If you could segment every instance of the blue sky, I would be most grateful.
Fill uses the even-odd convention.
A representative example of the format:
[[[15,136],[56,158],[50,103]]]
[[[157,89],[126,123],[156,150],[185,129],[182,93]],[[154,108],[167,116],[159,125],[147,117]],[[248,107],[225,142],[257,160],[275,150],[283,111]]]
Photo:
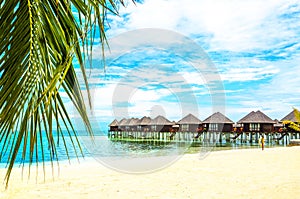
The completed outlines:
[[[300,69],[300,2],[295,0],[212,0],[201,0],[197,1],[187,0],[145,0],[135,5],[129,2],[126,8],[120,7],[120,17],[108,15],[110,26],[107,31],[108,38],[112,43],[111,52],[107,52],[107,61],[104,73],[99,45],[94,45],[93,67],[90,71],[89,80],[93,97],[93,113],[96,119],[105,126],[114,118],[164,115],[171,120],[177,121],[190,112],[194,114],[203,120],[217,110],[225,113],[232,121],[237,121],[251,111],[261,110],[273,119],[281,119],[292,110],[292,107],[300,108],[300,80],[298,76]],[[180,41],[174,45],[168,42],[168,46],[157,46],[140,42],[146,39],[145,35],[138,35],[119,40],[114,39],[131,31],[139,33],[141,28],[148,28],[150,35],[152,30],[167,30],[181,35],[190,39],[203,49],[201,53],[207,54],[212,64],[213,72],[205,73],[205,69],[198,71],[189,58],[196,55],[186,54],[186,47],[181,47]],[[213,100],[221,96],[222,104]],[[220,78],[217,83],[213,82],[216,77]],[[129,48],[140,44],[139,48]],[[126,43],[118,44],[118,40]],[[158,39],[164,40],[157,35]],[[122,51],[122,47],[127,50]]]

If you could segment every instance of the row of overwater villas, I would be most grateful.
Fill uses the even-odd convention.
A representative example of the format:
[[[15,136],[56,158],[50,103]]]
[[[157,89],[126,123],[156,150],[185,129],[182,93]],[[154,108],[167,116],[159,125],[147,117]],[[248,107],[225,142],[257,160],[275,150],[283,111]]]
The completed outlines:
[[[220,112],[216,112],[204,120],[202,121],[198,118],[192,114],[189,114],[177,122],[173,121],[173,122],[162,116],[158,116],[154,118],[147,117],[145,116],[141,118],[129,118],[131,119],[124,118],[118,122],[116,119],[109,125],[109,133],[118,132],[176,132],[190,132],[194,133],[207,132],[251,132],[270,133],[274,132],[279,133],[283,132],[285,128],[284,129],[283,121],[289,120],[287,121],[297,122],[295,115],[293,111],[284,117],[280,120],[273,120],[267,115],[260,111],[252,111],[241,119],[236,123],[231,120]]]

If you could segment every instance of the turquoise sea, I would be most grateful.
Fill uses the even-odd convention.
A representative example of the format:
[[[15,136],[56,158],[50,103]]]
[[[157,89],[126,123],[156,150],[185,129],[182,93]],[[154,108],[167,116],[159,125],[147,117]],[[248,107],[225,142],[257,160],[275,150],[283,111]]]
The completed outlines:
[[[212,143],[190,142],[182,142],[170,141],[166,142],[158,141],[130,141],[110,140],[107,136],[102,134],[101,136],[96,136],[93,141],[89,136],[79,136],[79,140],[82,146],[82,150],[85,157],[103,158],[108,157],[112,157],[116,158],[120,157],[124,158],[147,157],[175,155],[180,155],[194,153],[199,153],[223,150],[231,150],[255,148],[260,148],[260,145],[256,143],[222,143]],[[62,139],[55,136],[54,139],[56,141],[57,149],[57,157],[50,153],[46,139],[43,139],[44,160],[48,163],[52,159],[62,161],[68,160],[68,155],[72,159],[75,159],[77,156],[82,157],[78,147],[75,148],[76,150],[72,147],[72,143],[68,136],[66,139],[66,144],[68,147],[68,154],[66,153]],[[11,145],[7,145],[9,147],[4,149],[2,154],[4,154],[1,158],[0,167],[5,167],[7,162],[8,155],[11,149]],[[19,151],[15,165],[17,166],[24,162],[25,164],[29,162],[28,156],[29,158],[28,152],[25,160],[23,162],[21,150]],[[40,163],[42,160],[42,148],[39,144],[32,161],[36,161],[36,154]],[[274,143],[265,143],[266,148],[275,147],[281,147],[285,145],[281,145]],[[0,148],[2,149],[3,143],[1,141]],[[20,149],[24,149],[22,145]]]

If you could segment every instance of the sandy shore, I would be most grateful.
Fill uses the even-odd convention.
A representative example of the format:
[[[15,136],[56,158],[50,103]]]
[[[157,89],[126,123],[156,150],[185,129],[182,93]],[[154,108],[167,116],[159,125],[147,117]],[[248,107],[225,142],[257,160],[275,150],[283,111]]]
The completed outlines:
[[[51,167],[47,167],[46,179],[44,183],[42,171],[36,179],[34,169],[28,181],[26,173],[22,181],[20,169],[15,169],[11,178],[8,190],[4,190],[4,183],[1,188],[0,198],[113,198],[194,198],[300,198],[300,147],[287,147],[285,148],[269,148],[264,151],[257,149],[249,149],[213,152],[204,159],[200,159],[198,154],[192,155],[186,155],[170,166],[162,170],[148,174],[135,175],[117,172],[107,168],[96,161],[89,161],[79,164],[62,164],[60,167],[60,174],[55,170],[53,179],[51,171]],[[5,173],[5,169],[0,169],[0,178],[4,179]]]

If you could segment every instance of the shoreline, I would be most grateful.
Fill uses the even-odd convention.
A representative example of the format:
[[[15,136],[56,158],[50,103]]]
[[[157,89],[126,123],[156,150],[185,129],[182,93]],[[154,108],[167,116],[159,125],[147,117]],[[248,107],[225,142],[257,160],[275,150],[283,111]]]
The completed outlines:
[[[296,198],[300,193],[300,175],[298,171],[300,164],[300,146],[295,146],[291,147],[283,147],[267,148],[263,151],[259,148],[213,151],[208,154],[202,160],[199,154],[185,154],[173,163],[163,169],[145,174],[128,174],[110,169],[90,157],[78,164],[76,159],[72,161],[70,166],[67,160],[60,163],[59,171],[55,165],[53,176],[51,166],[46,165],[46,172],[45,183],[43,176],[42,164],[40,164],[37,178],[34,164],[32,167],[31,175],[28,181],[27,175],[29,167],[25,167],[22,182],[21,173],[22,168],[14,168],[7,191],[3,182],[1,187],[0,198],[35,198],[133,198],[231,198],[235,197],[242,198]],[[6,169],[0,168],[0,178],[4,179]]]

